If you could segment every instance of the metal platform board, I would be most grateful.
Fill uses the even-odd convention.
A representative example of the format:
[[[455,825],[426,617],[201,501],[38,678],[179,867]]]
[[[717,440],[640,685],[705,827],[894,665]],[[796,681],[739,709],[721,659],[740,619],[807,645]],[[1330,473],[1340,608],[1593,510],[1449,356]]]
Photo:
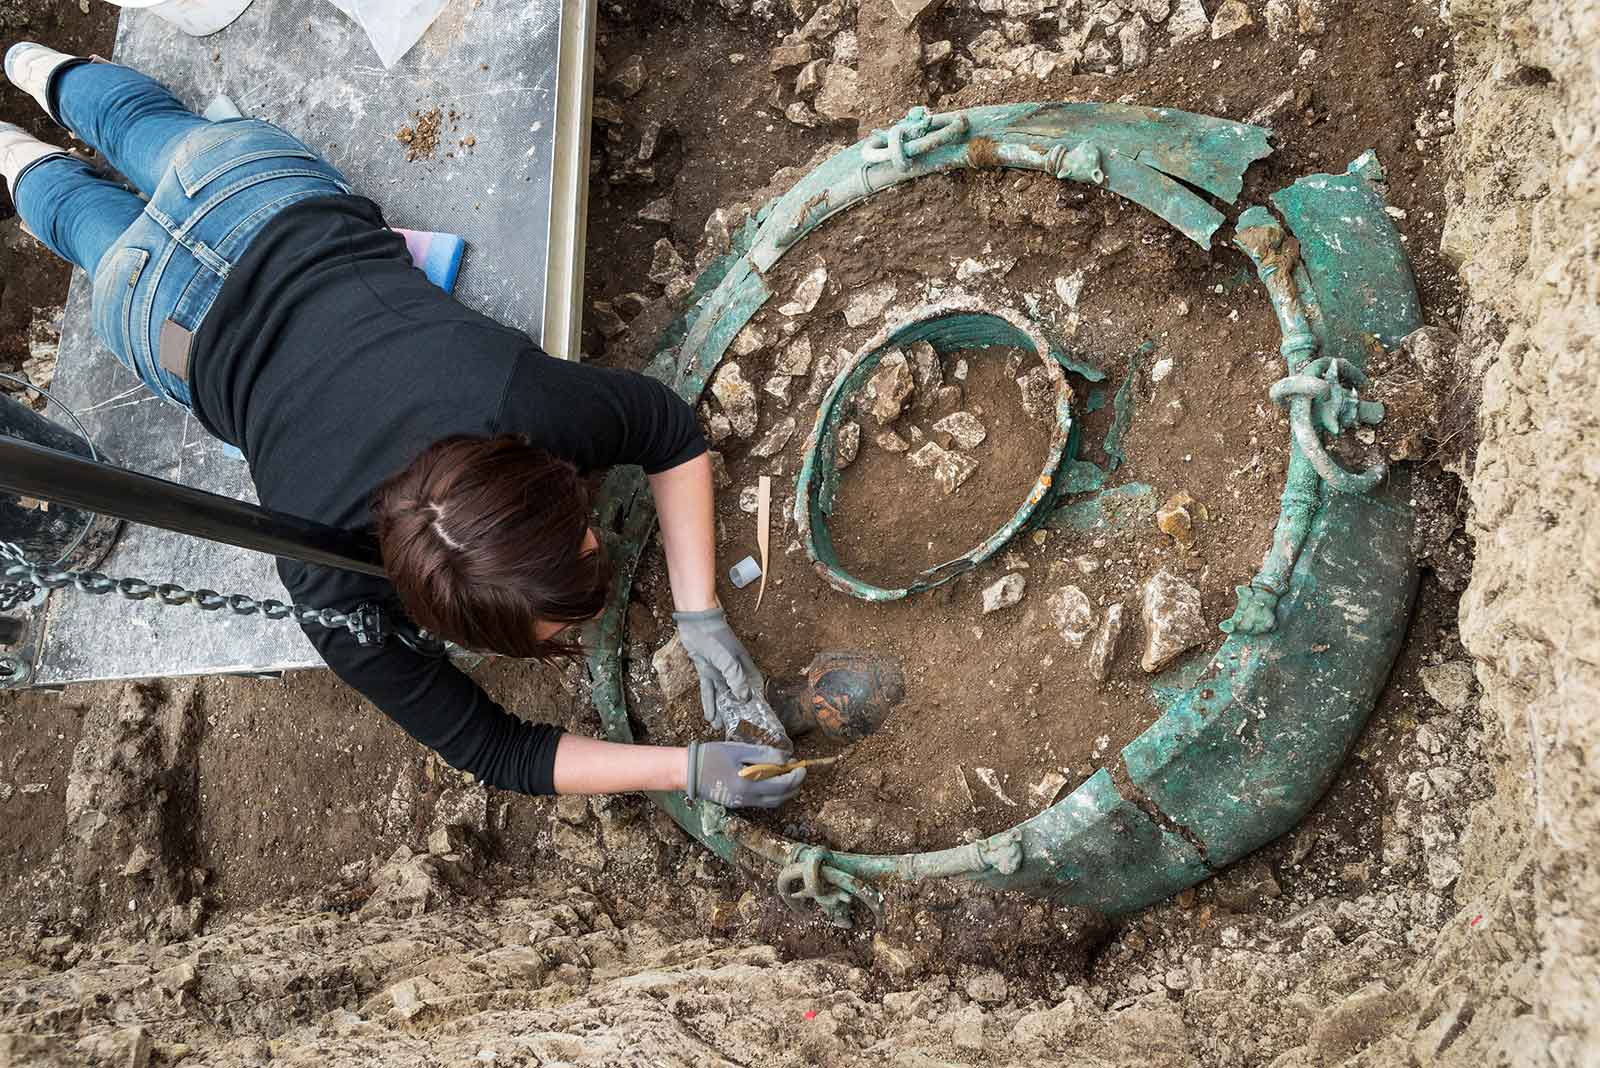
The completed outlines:
[[[574,357],[581,295],[594,16],[591,0],[452,0],[419,43],[389,71],[381,66],[361,30],[326,0],[257,0],[234,25],[209,38],[193,39],[144,11],[129,10],[121,18],[113,58],[159,78],[198,111],[219,94],[229,96],[245,114],[274,121],[316,148],[381,205],[391,226],[459,233],[469,244],[455,292],[464,303],[538,339],[551,354]],[[266,673],[321,664],[297,625],[237,617],[225,623],[196,610],[62,591],[33,607],[28,641],[36,686],[111,679],[226,673]],[[188,413],[149,396],[93,335],[89,283],[82,271],[73,271],[53,392],[80,415],[101,452],[118,465],[239,499],[255,501],[247,466],[230,458]],[[101,568],[109,574],[285,598],[271,557],[131,524]],[[409,162],[395,132],[437,105],[446,116],[435,156]]]

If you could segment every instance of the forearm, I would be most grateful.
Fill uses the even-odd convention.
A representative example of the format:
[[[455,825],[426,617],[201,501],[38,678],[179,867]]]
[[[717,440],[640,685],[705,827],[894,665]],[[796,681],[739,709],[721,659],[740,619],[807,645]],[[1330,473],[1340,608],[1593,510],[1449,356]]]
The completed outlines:
[[[700,611],[716,606],[715,579],[716,574],[714,498],[709,454],[704,454],[649,478],[659,517],[661,534],[676,611]]]
[[[621,744],[566,734],[561,737],[556,753],[553,774],[554,791],[559,794],[601,794],[643,791],[681,791],[687,787],[687,752],[685,748]]]

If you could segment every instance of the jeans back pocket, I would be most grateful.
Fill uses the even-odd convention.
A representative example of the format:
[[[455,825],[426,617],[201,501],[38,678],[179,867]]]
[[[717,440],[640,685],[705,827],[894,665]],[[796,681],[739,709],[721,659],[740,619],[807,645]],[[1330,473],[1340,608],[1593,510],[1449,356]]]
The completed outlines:
[[[209,183],[236,168],[255,161],[272,158],[299,159],[316,159],[316,155],[297,139],[263,120],[246,119],[220,122],[190,135],[180,147],[172,165],[175,174],[186,195],[192,199]]]
[[[112,249],[97,266],[93,282],[93,318],[100,337],[118,359],[132,370],[155,392],[161,393],[149,352],[147,338],[141,346],[140,332],[135,321],[135,296],[138,284],[149,262],[150,253],[142,249],[126,246]]]

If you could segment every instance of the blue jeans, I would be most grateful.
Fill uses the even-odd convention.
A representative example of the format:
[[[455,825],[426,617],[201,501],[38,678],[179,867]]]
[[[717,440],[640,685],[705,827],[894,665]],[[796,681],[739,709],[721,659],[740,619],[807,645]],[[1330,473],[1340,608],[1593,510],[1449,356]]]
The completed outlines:
[[[58,70],[50,86],[50,102],[65,125],[126,177],[142,196],[101,176],[81,160],[64,154],[43,158],[21,172],[11,193],[23,222],[54,252],[88,271],[93,279],[93,318],[99,338],[158,396],[189,408],[193,403],[187,377],[161,367],[159,338],[168,320],[191,333],[196,331],[249,242],[277,212],[301,199],[352,192],[346,178],[303,143],[264,120],[240,119],[212,122],[190,112],[165,87],[136,71],[112,64],[83,62]]]

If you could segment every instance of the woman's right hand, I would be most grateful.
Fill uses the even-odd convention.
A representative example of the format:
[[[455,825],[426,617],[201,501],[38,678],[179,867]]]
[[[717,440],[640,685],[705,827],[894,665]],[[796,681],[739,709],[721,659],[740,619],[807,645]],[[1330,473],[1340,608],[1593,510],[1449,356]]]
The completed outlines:
[[[745,767],[755,764],[782,764],[788,761],[788,755],[775,747],[736,742],[691,742],[688,748],[687,795],[690,801],[707,800],[728,808],[747,807],[774,808],[789,800],[798,792],[806,773],[803,768],[763,781],[742,778],[738,773]]]

